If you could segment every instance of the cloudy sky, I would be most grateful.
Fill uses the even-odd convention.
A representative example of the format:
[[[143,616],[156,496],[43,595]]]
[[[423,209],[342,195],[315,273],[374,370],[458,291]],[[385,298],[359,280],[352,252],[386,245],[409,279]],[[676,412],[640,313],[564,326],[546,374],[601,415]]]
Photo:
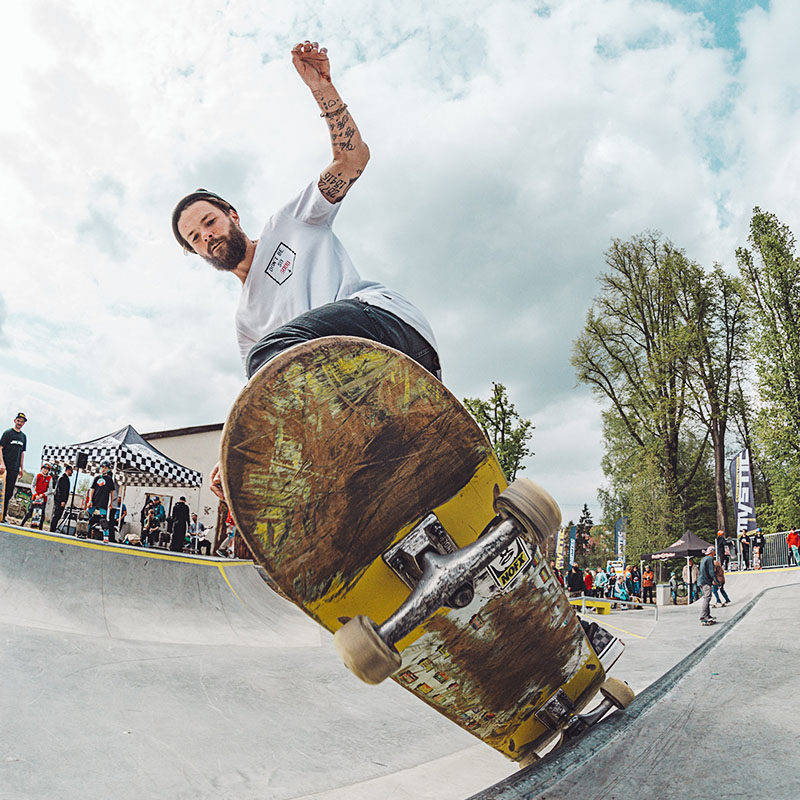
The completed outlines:
[[[399,289],[426,312],[439,338],[445,381],[458,396],[487,396],[492,380],[506,384],[519,412],[537,425],[526,473],[550,489],[570,519],[602,484],[599,406],[575,380],[569,361],[611,239],[657,228],[699,262],[734,265],[734,248],[745,241],[752,206],[768,209],[800,231],[800,73],[796,57],[800,7],[796,0],[483,0],[325,1],[119,0],[31,0],[5,8],[0,57],[4,77],[0,137],[2,240],[0,295],[0,429],[21,409],[29,415],[27,467],[37,467],[42,444],[89,439],[129,423],[142,432],[222,421],[244,378],[231,325],[240,282],[180,253],[170,233],[170,211],[178,197],[202,185],[232,199],[253,238],[267,217],[327,165],[330,153],[325,124],[288,58],[292,45],[306,37],[328,46],[334,79],[372,151],[370,166],[344,203],[335,226],[362,274]]]

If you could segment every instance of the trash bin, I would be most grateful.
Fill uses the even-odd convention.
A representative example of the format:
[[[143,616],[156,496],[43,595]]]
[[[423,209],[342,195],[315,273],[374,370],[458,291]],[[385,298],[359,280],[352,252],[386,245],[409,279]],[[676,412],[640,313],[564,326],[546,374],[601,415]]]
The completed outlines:
[[[671,603],[670,587],[668,583],[664,583],[662,584],[657,584],[656,589],[656,604],[659,606],[670,605]]]

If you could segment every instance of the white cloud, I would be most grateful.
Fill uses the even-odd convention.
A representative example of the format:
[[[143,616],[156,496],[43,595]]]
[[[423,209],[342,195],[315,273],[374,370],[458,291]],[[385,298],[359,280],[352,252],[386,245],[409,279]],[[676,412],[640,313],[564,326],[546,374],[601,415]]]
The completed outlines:
[[[87,437],[128,422],[149,429],[220,421],[242,378],[231,326],[239,284],[177,251],[168,220],[176,198],[202,184],[229,196],[254,236],[269,213],[321,170],[331,155],[323,123],[287,57],[291,44],[307,35],[329,46],[335,82],[355,115],[374,155],[367,172],[346,200],[336,227],[364,276],[384,280],[417,302],[429,316],[440,340],[445,376],[457,396],[487,394],[493,379],[513,388],[512,401],[537,423],[535,467],[574,503],[599,483],[599,413],[575,387],[569,359],[610,240],[656,227],[703,262],[733,262],[734,247],[743,242],[752,205],[767,207],[798,227],[798,114],[800,91],[793,55],[800,8],[790,0],[776,0],[741,17],[742,62],[714,45],[705,20],[652,0],[592,0],[407,3],[397,8],[370,0],[294,4],[181,0],[169,4],[42,0],[13,7],[0,60],[7,76],[0,167],[4,253],[0,417],[28,402],[41,421],[27,425],[31,445]],[[567,426],[551,408],[569,408],[575,419]],[[582,451],[580,470],[558,454]],[[553,428],[562,447],[544,447]]]

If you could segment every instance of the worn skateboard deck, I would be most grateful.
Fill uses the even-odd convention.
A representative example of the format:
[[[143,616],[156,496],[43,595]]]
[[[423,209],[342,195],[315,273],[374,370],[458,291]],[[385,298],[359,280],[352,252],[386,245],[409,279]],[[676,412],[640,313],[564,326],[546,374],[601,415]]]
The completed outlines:
[[[459,548],[476,540],[495,517],[493,498],[508,485],[488,441],[467,411],[437,379],[399,352],[359,338],[331,337],[296,346],[267,364],[243,389],[226,421],[220,450],[223,481],[235,523],[261,565],[289,598],[332,633],[350,618],[363,613],[381,624],[409,596],[409,588],[380,557],[429,513],[433,512]],[[603,681],[604,672],[566,596],[536,547],[519,538],[476,582],[475,598],[463,609],[441,609],[397,644],[404,662],[393,678],[445,716],[515,760],[555,735],[535,714],[559,688],[581,709]]]

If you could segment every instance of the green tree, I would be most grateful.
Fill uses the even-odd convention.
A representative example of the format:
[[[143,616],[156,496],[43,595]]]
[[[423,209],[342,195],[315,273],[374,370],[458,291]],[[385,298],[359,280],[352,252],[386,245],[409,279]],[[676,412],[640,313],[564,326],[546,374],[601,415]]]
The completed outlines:
[[[677,303],[686,328],[687,350],[692,401],[689,405],[689,411],[709,435],[712,443],[714,474],[713,492],[715,500],[716,530],[728,531],[726,476],[726,437],[729,420],[734,412],[737,398],[735,376],[740,373],[744,360],[745,313],[741,283],[737,279],[728,275],[717,265],[709,274],[696,264],[688,263],[677,274]]]
[[[577,526],[576,535],[576,556],[583,556],[587,553],[589,546],[590,532],[594,524],[591,513],[587,504],[584,504]]]
[[[797,524],[800,513],[800,326],[800,262],[795,253],[795,240],[791,230],[774,215],[756,207],[753,212],[748,240],[749,246],[737,249],[737,258],[745,288],[745,297],[751,317],[750,344],[755,363],[758,393],[762,405],[755,415],[753,431],[761,467],[768,480],[771,499],[769,506],[759,508],[760,515],[769,527],[781,528]]]
[[[689,335],[677,305],[677,275],[687,264],[684,254],[656,233],[647,233],[627,241],[615,240],[606,253],[607,270],[599,278],[601,289],[588,313],[583,331],[575,343],[572,360],[578,379],[609,404],[634,446],[656,456],[668,491],[679,495],[693,474],[678,476],[680,432],[689,412]]]
[[[493,382],[491,396],[487,401],[476,398],[465,398],[463,402],[465,406],[475,419],[491,443],[508,482],[515,478],[525,457],[534,454],[528,444],[535,427],[531,421],[522,418],[508,398],[506,388],[503,384]]]

